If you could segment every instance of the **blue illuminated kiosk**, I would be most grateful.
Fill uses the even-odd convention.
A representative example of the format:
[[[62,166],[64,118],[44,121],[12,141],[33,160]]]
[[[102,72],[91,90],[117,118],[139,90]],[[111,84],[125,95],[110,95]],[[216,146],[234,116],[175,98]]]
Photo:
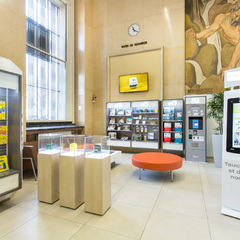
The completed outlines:
[[[240,153],[240,89],[234,89],[235,86],[240,86],[240,68],[237,68],[225,71],[225,80],[224,87],[227,88],[231,87],[231,91],[224,91],[224,115],[222,155],[222,208],[221,213],[233,217],[240,218]]]

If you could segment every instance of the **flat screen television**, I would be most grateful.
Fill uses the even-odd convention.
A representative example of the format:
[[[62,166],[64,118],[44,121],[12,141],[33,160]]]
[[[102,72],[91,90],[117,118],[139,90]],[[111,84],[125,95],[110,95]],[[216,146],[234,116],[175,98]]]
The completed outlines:
[[[230,98],[232,99],[228,99],[227,108],[227,144],[226,148],[227,152],[238,153],[240,154],[240,98]]]
[[[149,90],[148,83],[148,73],[137,73],[139,74],[135,74],[123,75],[119,76],[119,92],[122,93],[141,92],[147,91]]]

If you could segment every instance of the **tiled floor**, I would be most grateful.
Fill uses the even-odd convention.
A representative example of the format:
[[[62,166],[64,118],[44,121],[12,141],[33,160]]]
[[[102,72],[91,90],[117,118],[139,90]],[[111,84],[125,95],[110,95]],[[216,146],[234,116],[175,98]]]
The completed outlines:
[[[0,239],[13,240],[27,239],[59,240],[64,239],[79,240],[129,240],[133,239],[152,240],[217,240],[240,239],[240,220],[225,216],[220,214],[221,206],[221,169],[215,168],[213,162],[208,164],[184,162],[183,168],[175,171],[174,182],[170,182],[170,174],[166,172],[143,171],[142,180],[138,180],[138,169],[131,165],[131,154],[124,154],[112,170],[112,206],[102,217],[84,212],[84,204],[75,210],[60,207],[58,201],[52,205],[37,202],[37,185],[31,173],[31,178],[25,176],[22,190],[17,191],[8,202],[0,205]]]

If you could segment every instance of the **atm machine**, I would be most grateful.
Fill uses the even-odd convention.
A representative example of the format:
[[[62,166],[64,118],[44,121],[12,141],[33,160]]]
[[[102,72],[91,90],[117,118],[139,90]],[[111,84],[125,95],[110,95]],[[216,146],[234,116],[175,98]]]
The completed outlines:
[[[185,132],[185,157],[186,161],[202,162],[206,162],[206,97],[204,96],[186,96],[185,99],[185,127],[186,125]]]
[[[231,90],[224,92],[224,116],[222,152],[222,206],[221,213],[227,215],[235,217],[240,219],[240,89],[232,89],[236,86],[240,86],[240,68],[237,68],[225,71],[224,82],[224,87],[227,88],[231,87]]]

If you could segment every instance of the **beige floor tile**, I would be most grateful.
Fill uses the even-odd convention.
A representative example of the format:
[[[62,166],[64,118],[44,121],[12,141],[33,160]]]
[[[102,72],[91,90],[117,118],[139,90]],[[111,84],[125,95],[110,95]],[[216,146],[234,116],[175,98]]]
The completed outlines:
[[[235,240],[240,238],[240,229],[239,225],[229,224],[216,222],[210,221],[209,223],[212,240],[224,240],[233,239]]]
[[[206,208],[207,214],[209,221],[215,221],[215,222],[231,224],[236,225],[240,228],[240,220],[226,215],[221,214],[222,202],[221,198],[214,198],[206,197],[205,200],[206,204]]]
[[[73,221],[78,223],[85,224],[93,215],[85,212],[85,205],[83,204],[76,209],[72,209],[64,207],[61,207],[59,204],[59,200],[56,204],[48,209],[47,214],[55,217],[62,218],[64,219]]]
[[[84,226],[70,239],[73,240],[80,240],[78,239],[87,240],[130,240],[133,238],[129,238],[118,234],[116,234],[98,229],[92,227]]]
[[[137,168],[137,172],[135,172],[134,176],[129,180],[128,184],[132,184],[132,185],[149,187],[150,188],[161,189],[165,181],[168,174],[169,174],[168,172],[158,171],[144,170],[143,172],[141,169],[141,179],[139,179],[139,171]]]
[[[58,218],[53,217],[45,214],[42,214],[29,221],[22,226],[18,228],[14,231],[4,237],[4,240],[16,240],[29,239],[33,240],[37,239],[46,240],[54,240],[52,239],[63,240],[70,239],[82,226],[82,225],[74,222],[65,220]]]
[[[151,212],[151,208],[147,208],[141,207],[126,203],[120,202],[116,202],[105,214],[104,216],[94,216],[86,225],[98,228],[107,231],[123,235],[127,237],[138,239],[140,238],[145,226]]]
[[[144,240],[148,239],[155,240],[161,239],[178,240],[210,240],[210,235],[212,240],[239,239],[240,220],[221,214],[222,197],[221,176],[221,169],[215,167],[213,161],[207,164],[183,161],[183,168],[174,171],[174,182],[170,182],[170,173],[145,170],[142,174],[142,180],[138,178],[139,170],[132,165],[131,153],[123,153],[121,158],[116,161],[116,165],[111,171],[112,207],[102,216],[92,214],[84,212],[84,204],[75,210],[61,207],[58,201],[53,204],[40,203],[37,199],[37,184],[31,172],[24,176],[23,188],[13,194],[9,201],[0,204],[0,238],[5,240],[26,239],[84,239],[125,240],[138,239]]]
[[[15,206],[9,208],[9,205],[1,205],[0,210],[0,238],[7,234],[16,229],[27,222],[32,219],[38,215],[38,212]]]
[[[142,240],[156,240],[160,239],[177,240],[181,239],[184,240],[211,240],[209,233],[207,220],[175,213],[164,211],[153,211],[148,222],[145,230],[141,239]]]
[[[123,188],[124,185],[119,183],[111,182],[111,194],[112,198],[121,188]]]
[[[16,205],[23,203],[23,202],[32,199],[35,195],[36,197],[37,191],[37,182],[33,181],[29,182],[30,181],[23,181],[23,184],[22,189],[19,190],[13,193],[9,201],[8,202],[13,204]]]
[[[127,183],[134,175],[136,171],[138,171],[134,166],[127,164],[116,164],[116,165],[111,171],[111,182],[116,183],[121,183],[123,185]]]
[[[166,181],[161,191],[155,206],[153,210],[159,209],[184,214],[191,216],[199,217],[204,218],[206,217],[206,212],[205,205],[200,177],[196,172],[190,173],[187,175],[181,172],[179,175],[185,175],[185,179],[174,179],[174,182]]]
[[[43,203],[44,202],[39,202],[37,198],[37,195],[32,195],[31,198],[27,199],[23,202],[19,203],[18,206],[37,211],[41,213],[47,212],[49,208],[55,204],[56,203],[51,204]]]
[[[151,188],[144,186],[127,184],[127,185],[120,190],[112,199],[112,202],[119,201],[126,203],[132,204],[136,206],[140,206],[148,208],[152,208],[154,205],[158,196],[159,192],[159,190],[157,189]]]

